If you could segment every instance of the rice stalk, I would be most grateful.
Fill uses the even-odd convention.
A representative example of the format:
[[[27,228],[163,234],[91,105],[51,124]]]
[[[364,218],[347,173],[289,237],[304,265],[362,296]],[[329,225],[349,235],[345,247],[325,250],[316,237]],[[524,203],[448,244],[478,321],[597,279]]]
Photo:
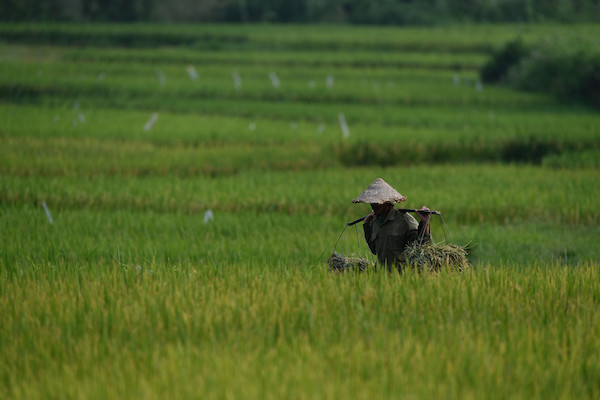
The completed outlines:
[[[467,255],[466,246],[444,243],[425,243],[420,245],[416,242],[407,246],[404,251],[405,263],[410,267],[419,271],[434,272],[439,272],[444,268],[448,268],[452,271],[462,272],[471,268]]]
[[[357,270],[361,272],[368,270],[372,266],[368,259],[356,257],[345,257],[338,253],[334,251],[328,260],[328,266],[330,271],[340,272],[344,272],[353,270]]]

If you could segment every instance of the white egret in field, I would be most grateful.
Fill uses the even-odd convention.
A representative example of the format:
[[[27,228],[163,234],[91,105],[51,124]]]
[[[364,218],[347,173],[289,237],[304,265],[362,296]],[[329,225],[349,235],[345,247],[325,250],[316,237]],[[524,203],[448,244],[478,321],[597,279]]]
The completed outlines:
[[[149,131],[154,125],[157,122],[159,115],[157,112],[154,112],[144,126],[144,131]]]
[[[330,74],[326,77],[326,86],[329,90],[330,89],[333,87],[334,83],[334,76]]]
[[[186,67],[189,77],[194,81],[198,79],[198,74],[194,66],[190,65]]]
[[[208,209],[205,213],[203,219],[204,224],[207,224],[214,219],[214,217],[213,213],[211,209]]]
[[[279,89],[280,87],[280,82],[278,77],[275,72],[270,72],[269,75],[269,77],[274,88]]]
[[[461,82],[460,76],[459,75],[455,73],[453,76],[453,83],[455,87],[459,87]]]
[[[235,71],[232,73],[232,77],[234,82],[234,86],[235,90],[240,90],[242,87],[242,79],[240,75],[237,71]]]
[[[72,122],[72,126],[76,126],[79,123],[85,123],[86,119],[84,114],[80,112],[78,112]]]
[[[50,224],[54,224],[52,223],[54,222],[50,212],[45,202],[42,202],[42,205],[44,209],[46,215],[48,219]]]
[[[341,130],[344,137],[347,138],[350,136],[350,131],[347,124],[344,113],[339,113],[338,115],[338,119]]]
[[[156,72],[157,78],[159,82],[160,85],[164,85],[166,83],[166,79],[164,74],[163,73],[161,69],[157,69]]]

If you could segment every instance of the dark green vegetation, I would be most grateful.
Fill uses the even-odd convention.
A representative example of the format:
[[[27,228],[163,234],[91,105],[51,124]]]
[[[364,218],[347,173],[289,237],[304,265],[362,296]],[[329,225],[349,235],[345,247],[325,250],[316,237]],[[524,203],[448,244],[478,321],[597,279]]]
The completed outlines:
[[[154,0],[2,0],[0,4],[0,21],[44,21],[149,22],[269,22],[274,23],[291,22],[310,23],[327,22],[365,24],[426,25],[451,22],[488,22],[597,21],[600,15],[600,9],[596,0],[528,0],[524,1],[508,0],[372,0],[368,1],[360,0],[205,0],[198,1],[178,0]]]
[[[586,103],[600,110],[600,41],[595,37],[590,38],[584,35],[567,36],[555,35],[535,44],[527,46],[520,40],[509,41],[502,49],[497,50],[488,62],[482,67],[481,76],[483,81],[489,83],[503,83],[520,90],[553,94],[566,103],[575,102]]]
[[[600,211],[600,114],[579,102],[568,104],[549,94],[523,92],[479,82],[480,70],[494,51],[519,36],[527,47],[561,31],[598,38],[597,26],[478,26],[412,29],[325,26],[1,25],[0,30],[0,282],[0,398],[30,399],[167,398],[464,398],[593,399],[600,397],[598,250]],[[405,206],[441,210],[450,232],[445,232],[439,219],[433,220],[433,238],[467,245],[473,267],[467,274],[329,274],[326,262],[345,223],[367,213],[368,207],[350,203],[376,177],[382,177],[409,198]],[[358,224],[341,237],[335,249],[345,256],[368,257]]]

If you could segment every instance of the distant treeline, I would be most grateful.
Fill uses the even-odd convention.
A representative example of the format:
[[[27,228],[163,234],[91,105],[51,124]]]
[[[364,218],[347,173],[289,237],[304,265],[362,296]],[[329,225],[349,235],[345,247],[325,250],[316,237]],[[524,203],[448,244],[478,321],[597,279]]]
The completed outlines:
[[[70,0],[0,0],[0,20],[13,22],[26,21],[72,21],[125,22],[265,22],[282,23],[287,22],[306,23],[332,22],[366,24],[422,25],[450,22],[479,22],[600,21],[600,0],[360,0]]]

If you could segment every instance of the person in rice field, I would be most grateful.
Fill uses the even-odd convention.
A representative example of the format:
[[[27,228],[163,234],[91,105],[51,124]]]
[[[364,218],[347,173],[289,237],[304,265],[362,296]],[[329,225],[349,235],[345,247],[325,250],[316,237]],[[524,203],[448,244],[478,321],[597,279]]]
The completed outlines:
[[[419,222],[409,213],[394,208],[394,203],[403,202],[407,199],[382,179],[378,178],[361,194],[352,203],[367,203],[371,205],[372,211],[364,220],[363,228],[366,242],[371,252],[377,256],[378,264],[386,267],[390,273],[396,267],[400,272],[405,262],[403,253],[406,246],[418,240],[424,243],[431,241],[429,221],[431,214],[416,212],[421,221]],[[425,212],[429,211],[428,207],[424,206],[420,209]]]

